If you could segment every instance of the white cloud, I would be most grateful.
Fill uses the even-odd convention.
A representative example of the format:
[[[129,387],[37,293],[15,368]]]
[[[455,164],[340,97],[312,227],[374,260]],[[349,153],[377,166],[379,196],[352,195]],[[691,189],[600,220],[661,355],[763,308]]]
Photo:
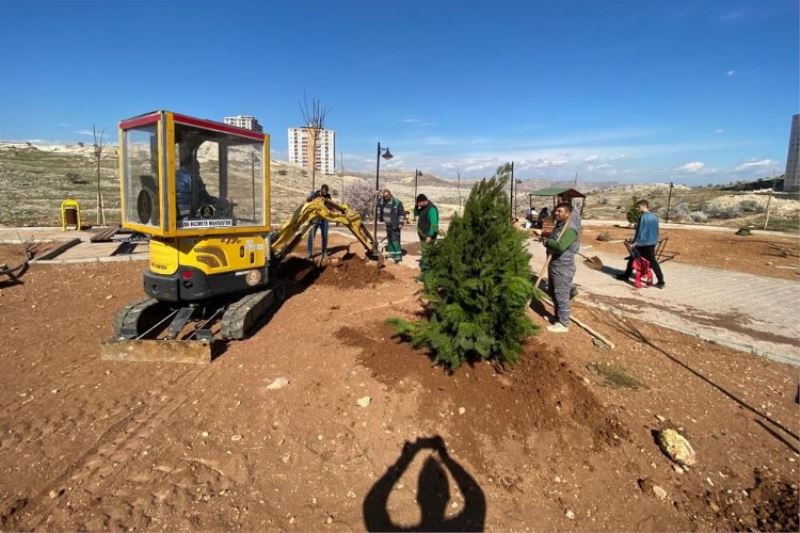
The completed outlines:
[[[586,167],[590,171],[604,171],[611,170],[614,168],[611,164],[607,163],[601,163],[595,165],[591,164]]]
[[[704,162],[694,161],[681,166],[675,169],[680,172],[697,173],[701,171],[705,166]]]
[[[68,127],[71,125],[67,123],[58,123],[58,126],[63,127]]]
[[[585,162],[592,162],[596,161],[600,159],[599,155],[595,154],[593,154],[585,158]]]
[[[524,161],[520,164],[525,167],[536,168],[540,168],[557,167],[566,165],[569,162],[566,160],[556,160],[545,158],[540,158],[530,161]]]
[[[93,136],[93,132],[90,130],[77,130],[73,132],[80,135]]]
[[[411,117],[401,119],[401,122],[411,125],[423,127],[426,126],[431,126],[435,123],[412,117]]]
[[[758,160],[754,159],[744,161],[739,165],[735,168],[735,171],[742,171],[777,165],[776,161],[769,159]]]
[[[714,133],[721,134],[725,132],[725,130],[721,128],[717,128]]]
[[[734,76],[736,72],[735,70],[728,70],[726,73],[727,76],[730,77]]]

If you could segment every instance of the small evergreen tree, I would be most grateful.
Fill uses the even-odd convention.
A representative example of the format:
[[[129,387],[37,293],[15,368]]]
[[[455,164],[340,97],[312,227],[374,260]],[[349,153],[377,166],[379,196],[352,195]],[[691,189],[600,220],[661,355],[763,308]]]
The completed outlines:
[[[641,213],[639,211],[637,205],[640,198],[633,196],[631,205],[628,209],[626,214],[626,218],[630,225],[636,225],[641,217]]]
[[[389,320],[398,335],[410,341],[415,347],[426,346],[433,352],[435,362],[454,370],[467,360],[496,359],[502,362],[517,362],[521,351],[521,342],[536,330],[525,312],[533,293],[529,255],[523,245],[525,237],[512,226],[508,198],[504,190],[507,179],[495,177],[474,185],[465,205],[463,215],[454,214],[445,237],[426,251],[429,268],[423,275],[424,292],[430,306],[430,317],[426,320],[411,322],[398,319]]]

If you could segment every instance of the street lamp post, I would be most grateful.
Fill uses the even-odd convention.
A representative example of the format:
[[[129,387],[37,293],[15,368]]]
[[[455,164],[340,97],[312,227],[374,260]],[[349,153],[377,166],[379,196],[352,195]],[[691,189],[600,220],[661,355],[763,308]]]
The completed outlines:
[[[378,193],[380,192],[380,183],[379,179],[380,167],[380,160],[382,156],[387,161],[393,158],[393,156],[388,147],[382,148],[379,141],[377,145],[376,168],[376,201],[373,240],[373,252],[376,256],[378,253],[378,241],[377,236],[378,220],[380,213],[380,197]]]
[[[414,198],[415,206],[416,208],[416,199],[418,195],[418,180],[423,174],[422,172],[415,168],[414,194]],[[416,220],[416,215],[415,218]]]
[[[666,214],[666,218],[665,223],[669,223],[670,208],[672,191],[674,186],[674,182],[670,182],[668,198],[668,204]]]

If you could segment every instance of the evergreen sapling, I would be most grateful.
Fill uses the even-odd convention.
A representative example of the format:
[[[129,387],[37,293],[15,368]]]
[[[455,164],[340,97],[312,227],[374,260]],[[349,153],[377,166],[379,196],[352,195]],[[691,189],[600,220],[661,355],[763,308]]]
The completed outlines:
[[[395,318],[389,320],[397,335],[409,340],[415,347],[426,346],[431,350],[435,362],[453,370],[468,361],[489,359],[512,363],[518,362],[524,339],[535,332],[535,327],[525,312],[535,291],[531,282],[530,256],[524,246],[525,234],[516,230],[512,223],[508,197],[504,190],[507,179],[494,177],[474,185],[464,208],[463,215],[454,214],[445,237],[425,251],[429,267],[422,277],[430,314],[428,320],[408,321]]]

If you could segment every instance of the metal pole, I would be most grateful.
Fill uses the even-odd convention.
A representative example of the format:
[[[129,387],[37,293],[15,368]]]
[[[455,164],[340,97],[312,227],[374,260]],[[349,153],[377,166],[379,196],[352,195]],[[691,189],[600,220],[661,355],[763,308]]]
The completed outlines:
[[[515,217],[515,203],[514,199],[516,186],[514,174],[514,163],[512,160],[511,165],[511,181],[512,185],[511,190],[511,220],[513,221]]]
[[[380,206],[379,203],[379,195],[376,194],[375,217],[374,223],[373,240],[374,240],[373,247],[374,245],[373,253],[377,255],[378,251],[378,240],[377,236],[378,226],[378,219]],[[381,146],[379,141],[377,145],[376,172],[376,193],[380,191],[379,180],[380,160],[381,150]]]
[[[251,153],[251,174],[252,196],[252,202],[253,208],[252,210],[254,223],[256,223],[256,208],[255,185],[255,153]]]
[[[418,182],[419,170],[415,168],[415,177],[414,196],[415,201],[416,203],[416,198],[418,194]]]
[[[767,230],[770,216],[770,211],[769,209],[770,203],[774,193],[772,192],[771,192],[768,198],[768,199],[765,210],[766,211],[765,216],[765,220],[763,228],[765,230]]]
[[[668,203],[665,222],[669,224],[669,218],[671,201],[671,197],[672,191],[674,184],[673,182],[670,182],[670,185],[668,199]]]

